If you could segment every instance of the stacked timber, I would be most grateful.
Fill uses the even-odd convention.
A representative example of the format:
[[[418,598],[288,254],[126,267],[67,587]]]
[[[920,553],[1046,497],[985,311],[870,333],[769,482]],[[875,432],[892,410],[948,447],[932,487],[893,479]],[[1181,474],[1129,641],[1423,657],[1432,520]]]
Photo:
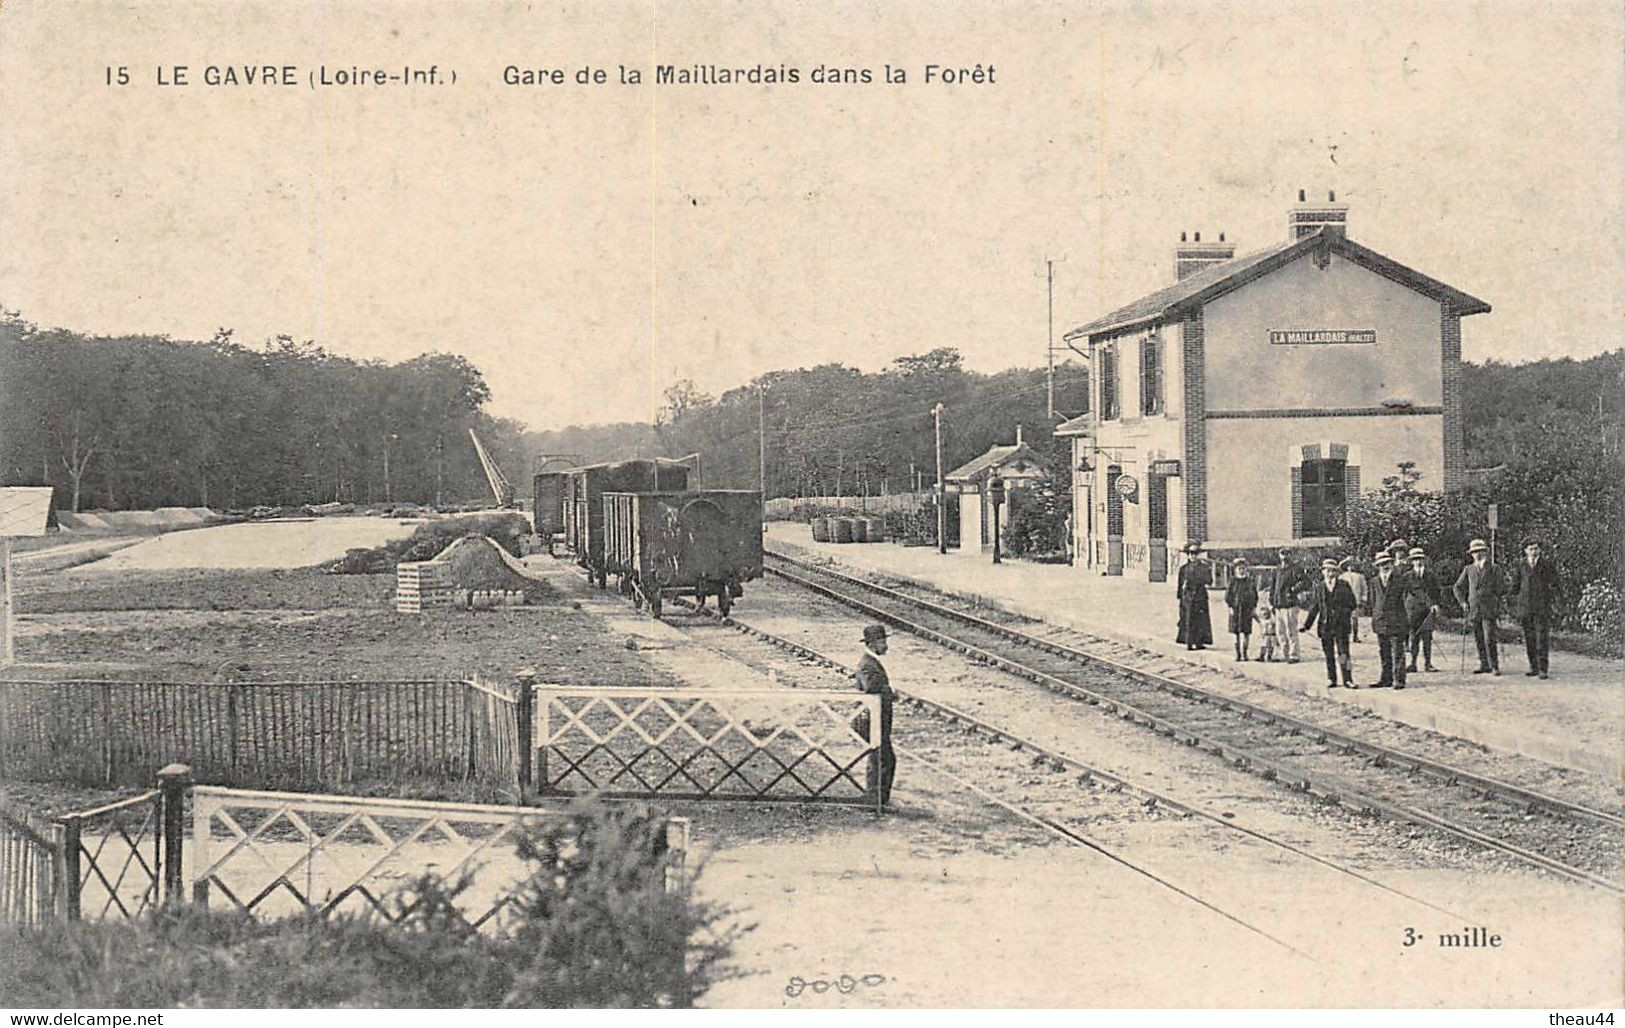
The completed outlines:
[[[426,609],[439,608],[448,608],[452,605],[453,590],[443,573],[447,565],[434,561],[419,562],[402,562],[397,565],[396,610],[402,613],[422,614]]]

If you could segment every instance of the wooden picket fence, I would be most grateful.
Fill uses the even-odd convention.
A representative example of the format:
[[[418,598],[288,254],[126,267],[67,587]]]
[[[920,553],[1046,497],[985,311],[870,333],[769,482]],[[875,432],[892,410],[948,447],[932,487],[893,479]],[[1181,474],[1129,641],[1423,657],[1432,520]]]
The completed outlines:
[[[522,760],[521,754],[528,749],[530,696],[528,682],[510,691],[476,677],[466,684],[469,705],[468,772],[470,778],[486,787],[494,796],[510,802],[520,802],[528,783],[521,768],[529,768],[529,761]]]
[[[291,788],[332,787],[358,782],[397,782],[420,779],[493,778],[513,759],[494,751],[493,735],[506,733],[487,694],[468,682],[437,680],[191,683],[83,681],[0,681],[0,773],[14,779],[71,781],[86,784],[142,784],[156,766],[180,760],[192,766],[200,777],[223,784]]]
[[[22,812],[0,809],[0,924],[41,925],[56,918],[62,911],[64,867],[61,829]]]

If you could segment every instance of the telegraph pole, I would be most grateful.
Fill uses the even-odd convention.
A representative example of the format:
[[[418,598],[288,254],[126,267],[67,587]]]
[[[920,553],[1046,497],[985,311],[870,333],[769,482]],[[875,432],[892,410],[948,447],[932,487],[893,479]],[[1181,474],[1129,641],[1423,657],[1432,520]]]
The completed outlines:
[[[937,480],[937,529],[939,553],[945,555],[947,548],[945,534],[946,521],[945,514],[945,484],[943,478],[942,455],[941,420],[944,405],[940,401],[933,409],[935,425],[935,449]]]
[[[1046,258],[1047,274],[1048,320],[1047,355],[1047,408],[1049,418],[1053,421],[1056,416],[1054,376],[1055,370],[1054,315],[1053,292],[1055,263],[1063,259]]]
[[[764,505],[767,497],[765,470],[765,386],[758,384],[759,443],[759,487],[762,493]]]

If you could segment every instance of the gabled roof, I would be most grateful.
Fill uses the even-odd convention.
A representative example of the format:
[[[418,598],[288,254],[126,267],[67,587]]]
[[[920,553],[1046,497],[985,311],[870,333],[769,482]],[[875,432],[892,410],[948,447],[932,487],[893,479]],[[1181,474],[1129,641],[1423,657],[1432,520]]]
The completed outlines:
[[[1298,240],[1283,242],[1201,270],[1169,286],[1149,294],[1101,318],[1069,331],[1063,337],[1066,341],[1124,331],[1155,322],[1178,318],[1211,300],[1275,270],[1320,246],[1431,298],[1447,303],[1461,316],[1489,312],[1491,305],[1409,268],[1343,236],[1322,230]]]
[[[1036,460],[1036,457],[1028,444],[1023,443],[1014,445],[994,446],[984,453],[945,475],[945,481],[963,481],[971,479],[985,471],[1004,465],[1020,457]]]
[[[1093,425],[1093,419],[1091,414],[1085,414],[1060,423],[1052,429],[1052,434],[1056,436],[1074,436],[1087,434]]]

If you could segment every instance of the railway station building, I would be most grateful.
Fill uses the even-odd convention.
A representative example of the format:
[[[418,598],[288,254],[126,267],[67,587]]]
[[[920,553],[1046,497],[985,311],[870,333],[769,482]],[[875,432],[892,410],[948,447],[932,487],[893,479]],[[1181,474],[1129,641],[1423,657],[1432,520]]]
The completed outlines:
[[[1415,463],[1424,489],[1460,489],[1465,476],[1461,384],[1461,318],[1490,311],[1489,304],[1355,242],[1348,235],[1348,209],[1329,194],[1325,203],[1308,202],[1300,191],[1281,241],[1237,258],[1233,242],[1182,236],[1174,254],[1174,283],[1064,334],[1065,342],[1089,362],[1090,412],[1057,426],[1055,434],[1071,439],[1077,564],[1098,573],[1166,580],[1186,542],[1201,542],[1214,558],[1272,553],[1279,547],[1317,548],[1337,542],[1347,504],[1407,461]]]

